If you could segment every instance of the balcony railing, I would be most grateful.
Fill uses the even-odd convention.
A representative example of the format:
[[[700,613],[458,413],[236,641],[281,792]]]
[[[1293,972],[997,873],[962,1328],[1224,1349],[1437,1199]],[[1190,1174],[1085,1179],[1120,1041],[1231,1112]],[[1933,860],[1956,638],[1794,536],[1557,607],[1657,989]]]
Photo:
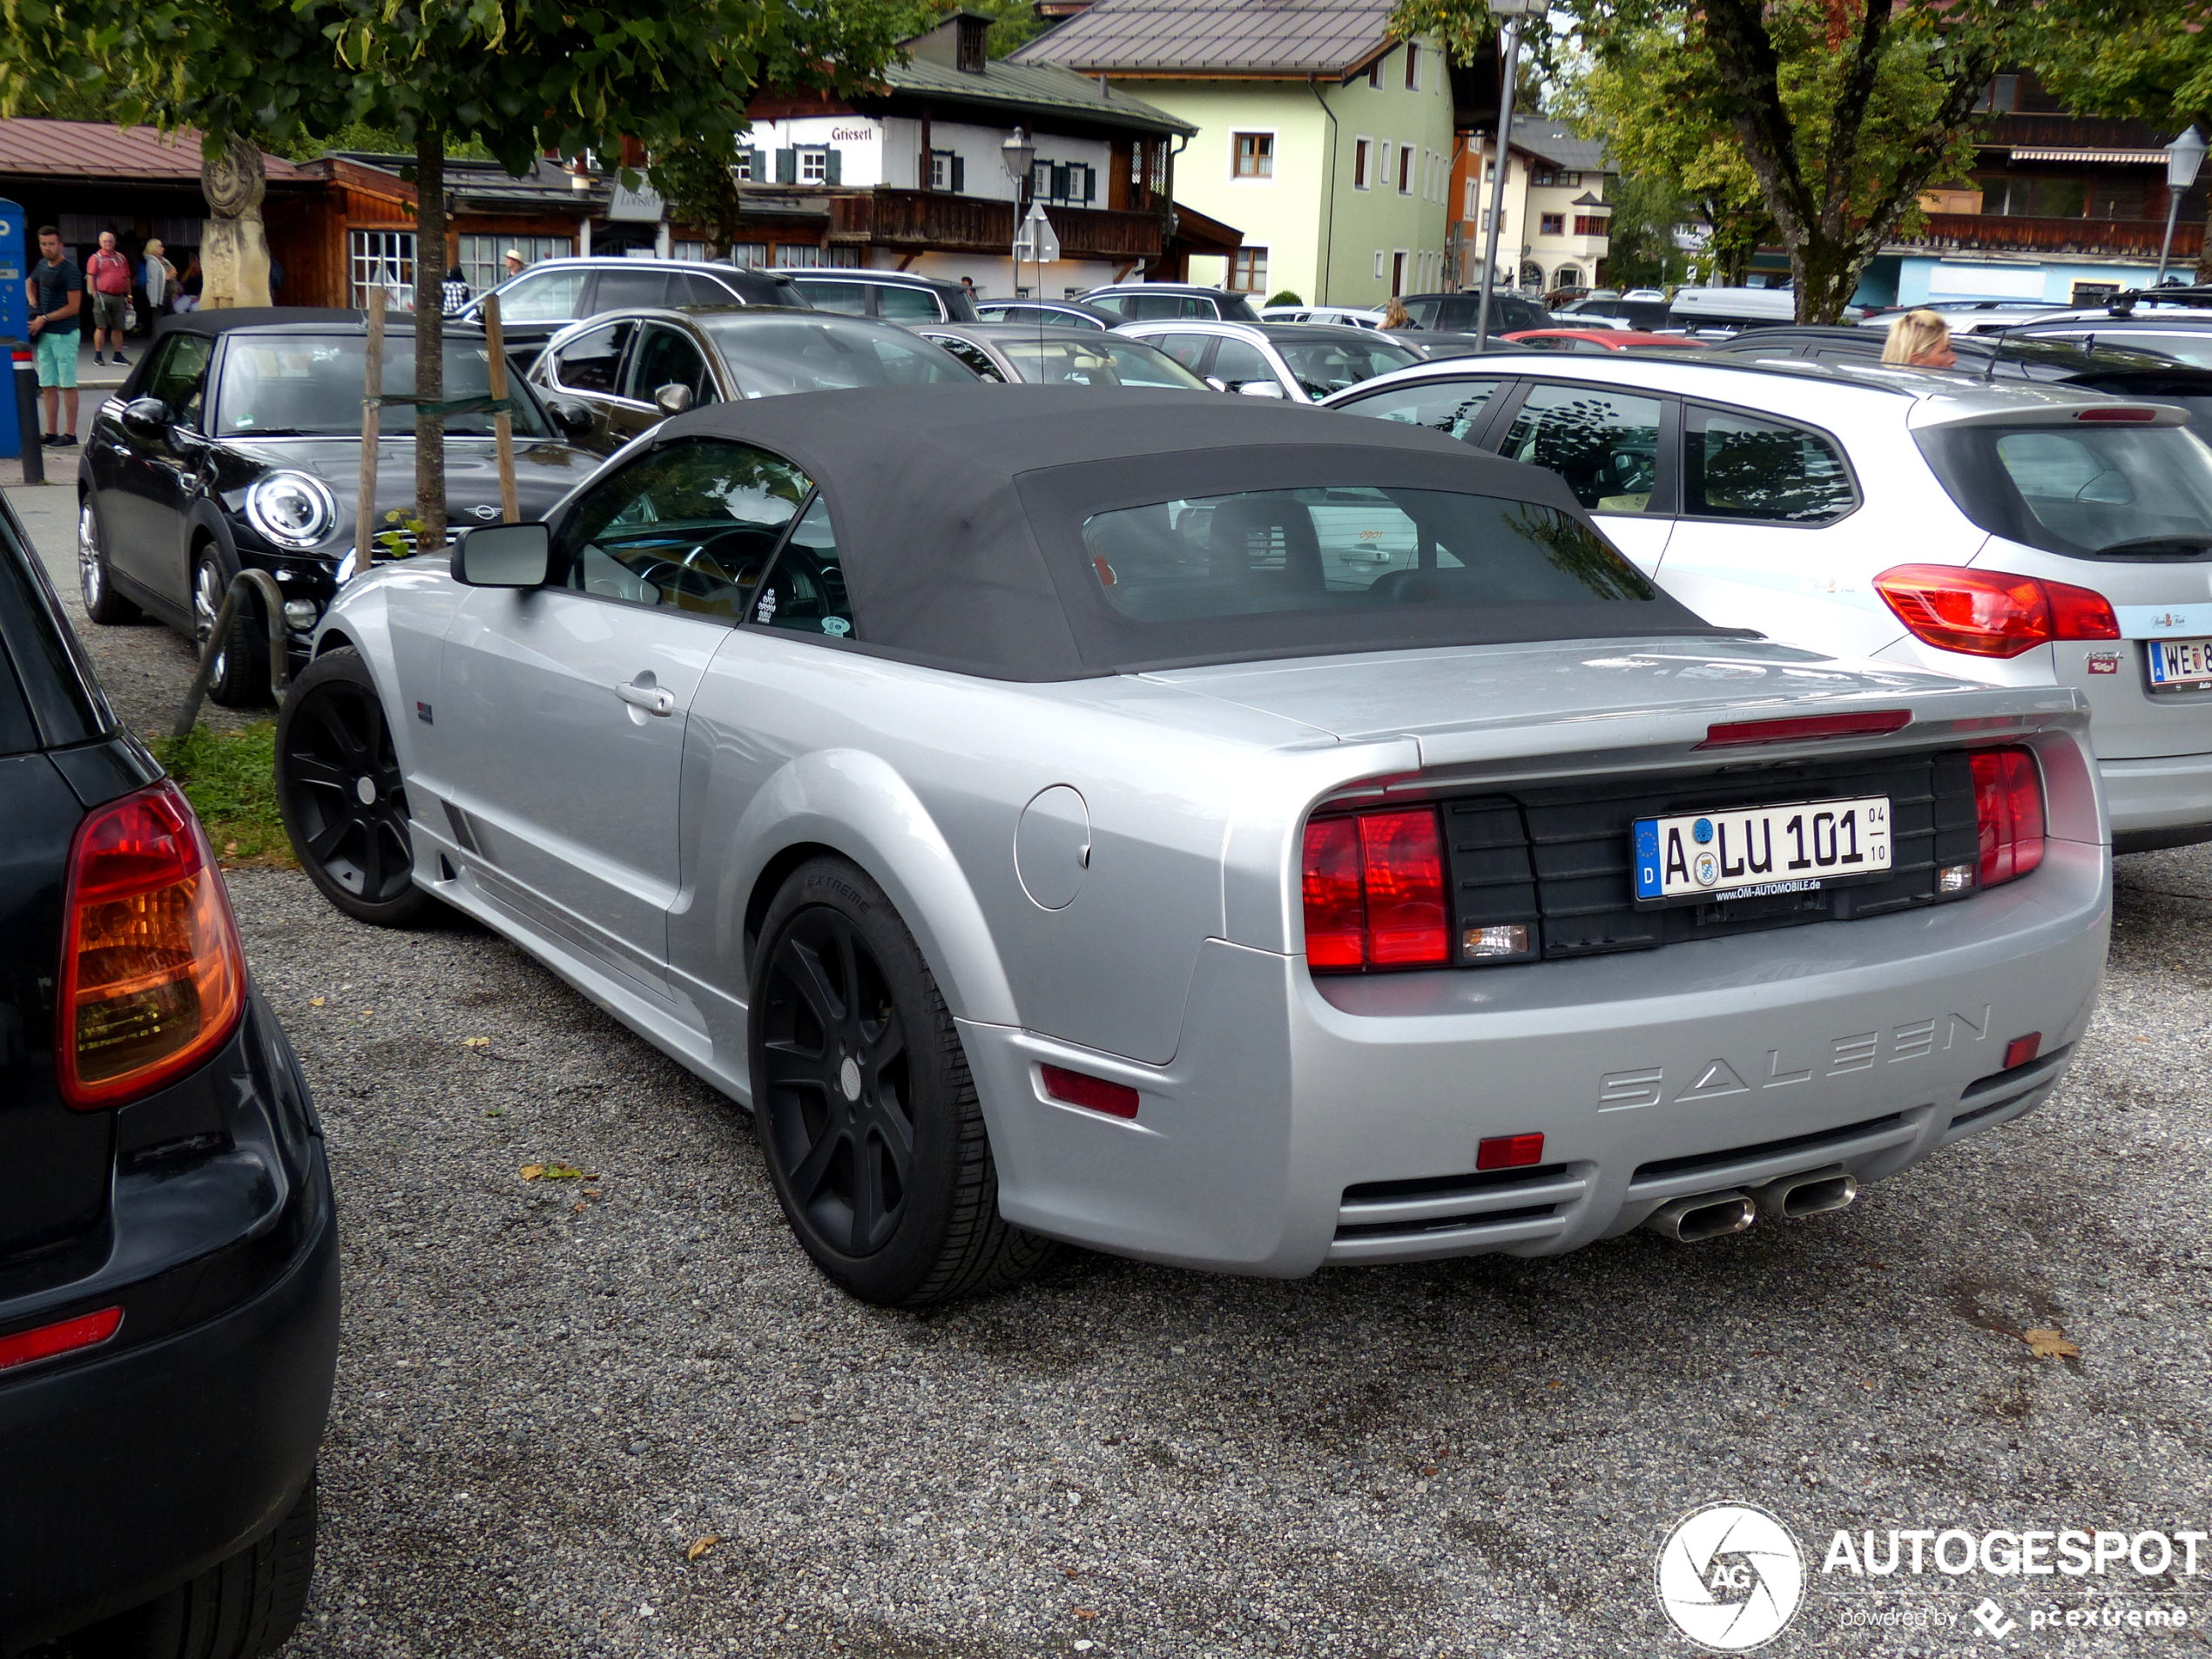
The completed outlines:
[[[1015,235],[1014,202],[901,189],[880,188],[867,193],[831,197],[828,239],[832,243],[865,243],[884,247],[1005,253]],[[1163,248],[1163,217],[1155,212],[1050,206],[1046,208],[1065,258],[1157,259]]]
[[[2164,226],[2163,219],[2114,219],[1964,213],[1929,213],[1924,232],[1917,238],[1898,238],[1898,245],[1960,251],[2012,252],[2039,254],[2067,253],[2156,258]],[[2175,226],[2171,255],[2175,260],[2194,260],[2203,246],[2204,224],[2181,223]]]

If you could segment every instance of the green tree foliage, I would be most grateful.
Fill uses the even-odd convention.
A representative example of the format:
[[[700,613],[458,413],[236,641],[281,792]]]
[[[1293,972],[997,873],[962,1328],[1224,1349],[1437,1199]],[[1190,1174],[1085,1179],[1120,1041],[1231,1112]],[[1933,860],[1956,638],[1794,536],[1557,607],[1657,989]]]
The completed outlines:
[[[1606,282],[1620,287],[1662,287],[1683,280],[1688,261],[1675,242],[1675,226],[1690,219],[1699,211],[1671,179],[1649,172],[1622,174],[1607,191],[1607,201],[1612,211],[1608,223],[1608,251],[1606,261]]]

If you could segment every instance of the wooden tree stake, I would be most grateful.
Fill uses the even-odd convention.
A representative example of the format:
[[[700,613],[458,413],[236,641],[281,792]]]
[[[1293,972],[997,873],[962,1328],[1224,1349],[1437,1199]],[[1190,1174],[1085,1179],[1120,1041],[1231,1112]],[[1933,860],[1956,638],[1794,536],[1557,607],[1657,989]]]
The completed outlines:
[[[494,413],[497,469],[503,523],[511,523],[521,522],[514,459],[512,413],[502,408]],[[482,312],[489,351],[489,381],[490,395],[496,404],[507,402],[509,391],[499,297],[496,293],[486,299]]]
[[[371,288],[368,300],[359,486],[356,522],[356,570],[365,570],[374,562],[374,525],[381,425],[387,295],[381,284]]]

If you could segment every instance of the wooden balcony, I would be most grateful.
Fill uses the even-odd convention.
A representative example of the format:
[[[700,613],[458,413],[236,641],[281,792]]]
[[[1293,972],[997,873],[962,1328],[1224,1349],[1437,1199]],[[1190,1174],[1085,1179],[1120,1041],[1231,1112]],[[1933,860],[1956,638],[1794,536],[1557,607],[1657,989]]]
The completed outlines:
[[[1015,234],[1014,202],[888,187],[830,198],[829,242],[862,244],[898,250],[1006,253]],[[1046,206],[1065,259],[1156,260],[1163,250],[1163,216],[1152,212]]]
[[[2164,227],[2164,219],[2110,219],[1965,213],[1929,213],[1924,232],[1917,238],[1898,238],[1895,246],[2040,255],[2067,254],[2156,259]],[[2203,245],[2205,225],[2183,222],[2175,226],[2171,256],[2176,263],[2195,260]]]

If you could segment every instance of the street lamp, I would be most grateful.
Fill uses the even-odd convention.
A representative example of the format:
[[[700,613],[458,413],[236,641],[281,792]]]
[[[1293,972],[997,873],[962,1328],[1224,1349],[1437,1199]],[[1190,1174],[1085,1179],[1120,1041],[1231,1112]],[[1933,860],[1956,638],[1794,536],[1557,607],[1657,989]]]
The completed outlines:
[[[2165,279],[2178,209],[2182,196],[2192,186],[2207,152],[2208,144],[2193,125],[2165,146],[2168,170],[2168,210],[2155,287],[2161,285]]]
[[[1002,164],[1016,188],[1015,208],[1014,296],[1019,298],[1021,281],[1019,249],[1035,157],[1035,145],[1024,127],[1017,125],[1001,144]]]
[[[1544,14],[1548,0],[1487,0],[1488,11],[1503,21],[1501,51],[1501,98],[1476,332],[1478,351],[1487,348],[1501,221],[1517,73],[1517,61],[1522,17]]]

